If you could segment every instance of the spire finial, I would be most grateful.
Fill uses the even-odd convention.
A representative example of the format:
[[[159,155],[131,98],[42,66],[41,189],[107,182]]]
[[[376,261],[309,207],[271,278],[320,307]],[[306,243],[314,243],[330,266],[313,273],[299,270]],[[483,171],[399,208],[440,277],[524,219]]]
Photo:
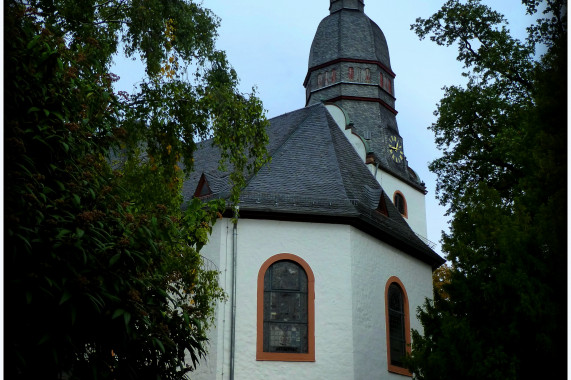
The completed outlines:
[[[364,0],[330,0],[330,13],[333,13],[341,9],[348,9],[357,10],[363,12],[364,12]]]

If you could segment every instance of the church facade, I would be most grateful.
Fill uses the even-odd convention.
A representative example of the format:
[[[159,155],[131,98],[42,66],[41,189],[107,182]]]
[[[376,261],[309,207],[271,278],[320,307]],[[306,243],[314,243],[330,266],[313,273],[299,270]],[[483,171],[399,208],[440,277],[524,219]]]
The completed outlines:
[[[382,30],[364,14],[364,0],[330,0],[330,13],[319,25],[311,48],[306,79],[306,107],[271,119],[268,131],[271,162],[248,180],[240,199],[240,216],[236,224],[226,217],[215,224],[209,243],[200,252],[220,273],[219,282],[229,295],[228,301],[217,305],[216,326],[210,330],[209,354],[193,374],[192,379],[396,379],[410,375],[401,362],[410,346],[410,330],[422,328],[415,315],[415,309],[432,296],[432,271],[444,262],[426,242],[425,186],[408,164],[396,121],[394,83],[387,43]],[[185,197],[226,198],[229,194],[228,174],[217,170],[218,150],[205,141],[195,155],[195,173],[184,185]]]

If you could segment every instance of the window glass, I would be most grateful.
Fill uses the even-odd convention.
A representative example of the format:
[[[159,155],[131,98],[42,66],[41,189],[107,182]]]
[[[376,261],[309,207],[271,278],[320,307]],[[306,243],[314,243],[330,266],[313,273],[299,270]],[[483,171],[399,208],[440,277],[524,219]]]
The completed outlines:
[[[406,349],[405,328],[403,298],[402,291],[398,285],[394,283],[392,283],[389,288],[388,294],[389,308],[389,324],[390,346],[390,354],[391,362],[390,364],[402,367],[404,358],[406,353]]]
[[[269,267],[264,276],[263,345],[263,352],[275,352],[308,353],[308,322],[307,275],[301,266],[294,262],[286,260],[276,262]]]
[[[403,215],[405,215],[405,201],[403,196],[399,193],[395,193],[394,198],[394,202],[395,206],[399,212],[400,213]]]

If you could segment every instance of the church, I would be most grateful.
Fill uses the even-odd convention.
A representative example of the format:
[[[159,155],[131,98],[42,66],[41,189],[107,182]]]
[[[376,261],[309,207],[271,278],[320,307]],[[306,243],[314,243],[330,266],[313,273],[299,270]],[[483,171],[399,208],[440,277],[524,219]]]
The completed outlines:
[[[268,151],[273,160],[248,179],[240,197],[238,222],[226,217],[216,223],[208,244],[200,251],[207,262],[220,272],[219,282],[228,295],[228,300],[217,305],[215,324],[209,332],[208,353],[191,377],[198,380],[249,379],[398,379],[412,376],[403,366],[403,359],[410,347],[410,329],[423,330],[415,312],[432,294],[432,271],[445,262],[427,241],[426,187],[408,163],[396,120],[395,75],[391,67],[387,41],[381,29],[364,12],[364,0],[330,0],[329,13],[319,24],[309,54],[307,76],[301,79],[306,90],[306,107],[270,119]],[[195,153],[195,172],[184,184],[184,198],[227,198],[230,192],[228,173],[218,171],[219,151],[206,140]]]

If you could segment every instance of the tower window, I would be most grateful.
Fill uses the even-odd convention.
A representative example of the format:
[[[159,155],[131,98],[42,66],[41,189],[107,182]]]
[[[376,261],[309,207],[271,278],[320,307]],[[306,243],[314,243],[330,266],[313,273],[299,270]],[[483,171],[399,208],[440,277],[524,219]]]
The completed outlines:
[[[368,69],[365,69],[365,81],[366,83],[370,83],[371,80],[370,75],[370,69],[366,68]]]
[[[332,69],[331,74],[331,83],[335,83],[336,81],[336,70],[334,69]]]
[[[393,197],[393,202],[395,206],[399,212],[401,214],[405,217],[408,217],[408,213],[406,201],[404,196],[401,192],[397,190],[394,194]]]
[[[348,77],[350,81],[354,80],[354,69],[353,67],[349,67],[348,70]]]
[[[305,261],[295,255],[287,254],[278,254],[269,259],[262,265],[258,277],[258,325],[257,360],[304,361],[314,361],[314,280],[311,270]]]
[[[392,94],[392,88],[391,79],[383,74],[384,73],[380,73],[379,82],[380,87],[382,88],[389,93]]]
[[[319,74],[318,75],[318,87],[322,87],[323,85],[323,74],[321,73]]]

